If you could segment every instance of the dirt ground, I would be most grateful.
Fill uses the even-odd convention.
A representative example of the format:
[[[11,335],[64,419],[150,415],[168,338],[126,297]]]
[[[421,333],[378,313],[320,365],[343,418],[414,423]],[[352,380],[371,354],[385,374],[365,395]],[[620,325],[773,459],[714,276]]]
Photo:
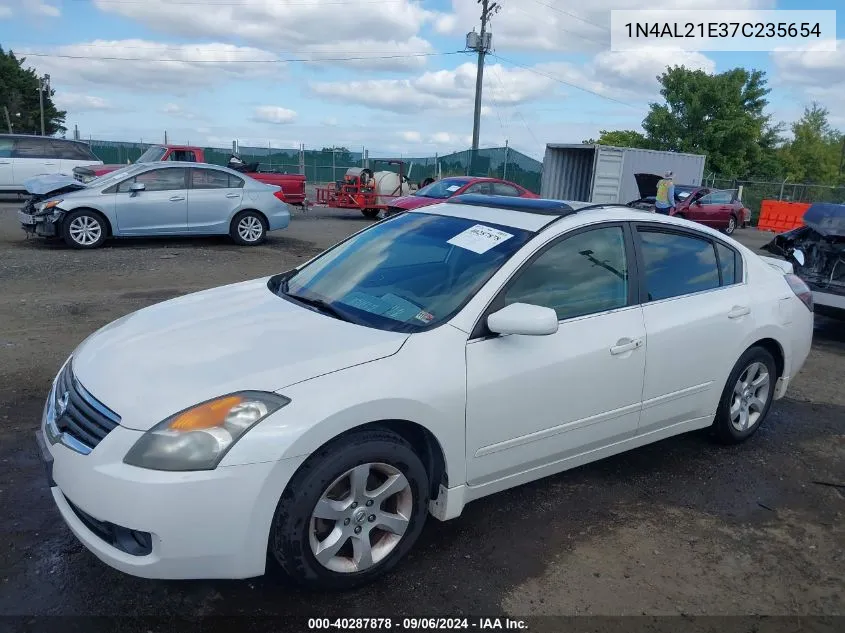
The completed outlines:
[[[260,248],[239,248],[225,239],[117,241],[90,253],[25,238],[14,215],[15,201],[0,206],[0,615],[154,615],[158,616],[281,615],[301,624],[308,616],[503,615],[845,615],[845,353],[845,323],[818,318],[812,354],[786,399],[775,404],[767,424],[747,444],[729,448],[717,446],[705,432],[678,437],[472,503],[459,519],[445,523],[430,520],[416,549],[386,580],[350,593],[326,595],[302,592],[273,577],[223,582],[165,582],[136,579],[107,568],[77,542],[61,521],[46,487],[33,436],[50,381],[61,362],[91,331],[135,309],[191,291],[279,272],[369,223],[359,214],[318,210],[296,214],[289,229],[272,235]],[[759,247],[765,237],[750,229],[738,232],[739,239]]]

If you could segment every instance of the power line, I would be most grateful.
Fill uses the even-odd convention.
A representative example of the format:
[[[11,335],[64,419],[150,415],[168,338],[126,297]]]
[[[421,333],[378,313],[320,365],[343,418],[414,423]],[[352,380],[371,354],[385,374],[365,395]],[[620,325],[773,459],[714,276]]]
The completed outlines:
[[[579,33],[573,31],[569,31],[563,28],[558,26],[557,29],[562,32],[587,41],[604,46],[607,43],[604,41],[595,39]],[[531,17],[536,20],[537,16],[526,10],[520,7],[515,6],[511,7]]]
[[[532,0],[536,3],[563,14],[567,15],[585,23],[596,27],[604,30],[610,32],[609,28],[605,26],[591,21],[578,15],[546,3],[539,0]]]
[[[373,60],[400,59],[420,57],[443,56],[461,54],[466,51],[453,51],[449,52],[417,53],[370,56],[329,57],[307,58],[250,59],[195,59],[126,57],[108,56],[74,55],[68,54],[24,52],[20,54],[25,57],[35,57],[90,60],[95,61],[124,61],[157,62],[206,63],[216,64],[233,63],[241,64],[252,63],[258,64],[289,63],[316,63],[346,61]]]
[[[490,55],[506,63],[517,66],[539,75],[576,89],[609,101],[637,109],[641,109],[636,106],[631,104],[577,85],[550,74],[545,73],[530,66],[504,58],[494,53],[487,53]]]

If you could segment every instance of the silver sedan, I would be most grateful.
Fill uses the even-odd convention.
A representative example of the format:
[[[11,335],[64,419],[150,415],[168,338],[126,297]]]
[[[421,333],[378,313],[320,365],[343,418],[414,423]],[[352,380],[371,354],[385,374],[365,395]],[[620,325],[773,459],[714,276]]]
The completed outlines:
[[[290,211],[280,187],[261,183],[241,173],[220,166],[194,163],[169,162],[131,165],[84,184],[64,175],[39,176],[23,183],[32,196],[18,215],[23,229],[28,233],[46,237],[61,237],[73,248],[96,248],[109,237],[230,235],[240,245],[260,245],[268,231],[287,228],[290,220]]]

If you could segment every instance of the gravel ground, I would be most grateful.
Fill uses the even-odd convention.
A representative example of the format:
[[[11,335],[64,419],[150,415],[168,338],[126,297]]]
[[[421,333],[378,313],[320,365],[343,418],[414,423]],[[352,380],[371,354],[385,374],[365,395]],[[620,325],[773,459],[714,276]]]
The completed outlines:
[[[79,252],[39,240],[26,240],[13,215],[18,203],[0,204],[0,479],[0,615],[153,615],[157,616],[286,615],[290,630],[302,629],[307,616],[538,614],[671,615],[845,615],[845,397],[840,382],[845,371],[845,323],[818,318],[812,354],[786,399],[776,404],[765,427],[749,442],[731,449],[715,445],[705,433],[690,433],[469,504],[460,518],[443,524],[431,519],[413,553],[387,580],[347,594],[302,593],[273,576],[244,581],[164,582],[135,579],[105,567],[82,547],[63,524],[46,489],[33,438],[45,394],[58,365],[89,332],[133,310],[186,292],[274,273],[308,257],[369,222],[358,214],[315,209],[297,213],[289,230],[275,233],[259,248],[239,248],[224,239],[114,241],[96,252]],[[737,237],[756,247],[766,237],[745,229]]]

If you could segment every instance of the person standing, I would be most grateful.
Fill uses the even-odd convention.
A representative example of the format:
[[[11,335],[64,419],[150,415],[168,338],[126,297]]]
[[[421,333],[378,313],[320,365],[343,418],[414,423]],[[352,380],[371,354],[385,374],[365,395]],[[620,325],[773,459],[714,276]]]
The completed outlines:
[[[655,206],[655,211],[662,214],[669,215],[674,207],[675,194],[672,171],[667,171],[663,179],[658,181],[657,188]]]

